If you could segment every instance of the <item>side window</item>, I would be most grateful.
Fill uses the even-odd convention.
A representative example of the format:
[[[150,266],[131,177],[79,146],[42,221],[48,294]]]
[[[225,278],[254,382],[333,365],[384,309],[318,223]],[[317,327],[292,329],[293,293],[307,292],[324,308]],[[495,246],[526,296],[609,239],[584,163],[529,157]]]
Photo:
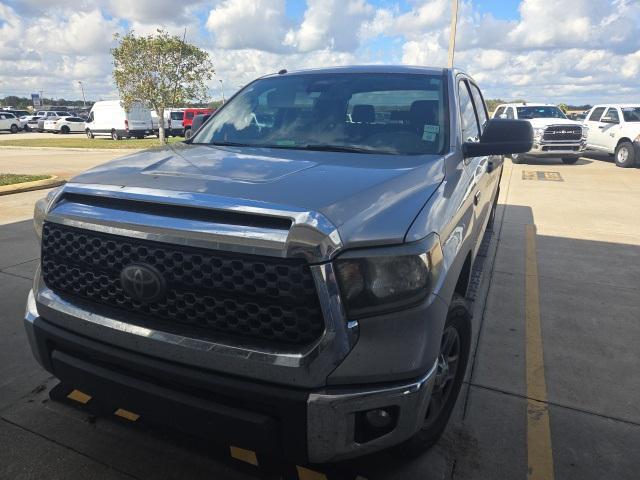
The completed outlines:
[[[588,121],[592,121],[596,122],[600,121],[601,118],[605,110],[605,107],[599,107],[595,109],[594,109],[590,116],[589,115]]]
[[[478,87],[472,83],[468,83],[471,91],[477,114],[480,126],[480,132],[484,131],[484,129],[488,120],[488,116],[485,103],[481,93]]]
[[[95,113],[91,112],[88,117],[87,119],[87,123],[90,123],[94,121],[94,114]]]
[[[500,114],[501,115],[504,113],[505,107],[500,107],[495,111],[494,116],[494,118],[500,118]]]
[[[620,121],[619,115],[617,110],[618,109],[613,107],[608,109],[605,115],[607,117],[609,117],[618,122]]]
[[[464,142],[471,141],[478,141],[480,136],[478,123],[472,99],[465,81],[459,81],[459,91],[460,113],[461,117],[462,139]]]
[[[510,107],[508,109],[507,107],[506,114],[508,119],[515,119],[514,107]]]

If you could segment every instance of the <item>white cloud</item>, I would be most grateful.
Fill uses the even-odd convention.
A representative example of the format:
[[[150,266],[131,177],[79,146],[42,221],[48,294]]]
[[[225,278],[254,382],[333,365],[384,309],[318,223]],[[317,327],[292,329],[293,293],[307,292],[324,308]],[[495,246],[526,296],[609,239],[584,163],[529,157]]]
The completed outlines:
[[[256,49],[275,52],[284,50],[282,43],[285,32],[285,0],[224,0],[220,4],[210,11],[206,24],[207,29],[212,32],[215,37],[217,47],[228,49]]]
[[[307,0],[308,7],[305,13],[303,21],[298,29],[290,29],[285,38],[285,44],[293,47],[299,51],[306,52],[323,49],[329,49],[339,51],[354,51],[359,45],[359,28],[375,16],[375,9],[364,0]]]
[[[109,51],[114,33],[133,29],[140,34],[152,33],[160,27],[180,36],[187,27],[187,39],[211,52],[217,76],[211,84],[213,97],[219,97],[219,79],[223,79],[227,96],[240,86],[261,75],[279,70],[359,63],[400,62],[410,64],[440,66],[446,63],[449,33],[450,0],[386,0],[381,8],[368,0],[307,0],[303,15],[297,21],[287,16],[287,2],[296,0],[198,0],[178,3],[173,0],[76,0],[72,2],[60,0],[0,0],[0,97],[9,94],[25,95],[41,89],[50,95],[79,98],[77,80],[84,80],[88,97],[112,96],[114,92]],[[487,97],[522,98],[530,100],[590,103],[611,100],[632,100],[640,95],[637,80],[640,70],[640,2],[636,0],[521,0],[519,19],[506,21],[478,10],[481,0],[465,0],[460,4],[456,57],[456,65],[465,69],[481,83]]]

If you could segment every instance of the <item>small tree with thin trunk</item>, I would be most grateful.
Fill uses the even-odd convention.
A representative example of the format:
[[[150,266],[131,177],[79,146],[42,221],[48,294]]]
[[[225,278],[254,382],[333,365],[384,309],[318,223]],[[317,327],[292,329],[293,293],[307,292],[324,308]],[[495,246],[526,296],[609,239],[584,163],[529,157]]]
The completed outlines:
[[[209,54],[196,46],[188,43],[178,36],[169,35],[166,31],[158,29],[155,35],[137,36],[130,32],[123,36],[115,35],[120,44],[111,50],[114,67],[113,76],[124,108],[129,110],[134,102],[141,102],[152,108],[158,116],[159,124],[159,136],[161,143],[165,143],[164,114],[165,109],[191,101],[207,102],[208,98],[207,82],[211,80],[214,70]]]

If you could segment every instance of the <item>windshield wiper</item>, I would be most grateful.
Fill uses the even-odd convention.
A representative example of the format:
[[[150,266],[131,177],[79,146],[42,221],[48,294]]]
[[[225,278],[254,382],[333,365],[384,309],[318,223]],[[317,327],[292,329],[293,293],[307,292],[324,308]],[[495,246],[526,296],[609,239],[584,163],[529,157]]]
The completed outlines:
[[[377,150],[366,148],[325,144],[310,144],[298,147],[298,148],[305,150],[322,151],[344,152],[351,153],[378,154],[390,154],[391,152]]]

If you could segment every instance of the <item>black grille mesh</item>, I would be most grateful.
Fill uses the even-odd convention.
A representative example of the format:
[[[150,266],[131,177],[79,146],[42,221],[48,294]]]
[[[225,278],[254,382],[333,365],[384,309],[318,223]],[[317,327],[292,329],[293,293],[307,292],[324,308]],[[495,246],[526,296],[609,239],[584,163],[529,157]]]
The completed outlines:
[[[546,128],[544,134],[543,139],[549,141],[577,141],[581,140],[582,136],[582,128],[579,126],[573,126],[569,125],[565,126],[560,125],[558,126],[550,126]]]
[[[324,325],[314,282],[309,268],[304,260],[281,259],[241,254],[232,254],[196,248],[178,246],[95,232],[46,222],[43,228],[42,253],[42,273],[46,285],[56,292],[80,297],[91,301],[181,325],[204,328],[209,332],[221,332],[252,337],[272,342],[307,344],[317,339],[324,329]],[[145,304],[129,297],[120,284],[120,271],[131,263],[146,263],[161,272],[167,283],[167,296],[154,303]]]

